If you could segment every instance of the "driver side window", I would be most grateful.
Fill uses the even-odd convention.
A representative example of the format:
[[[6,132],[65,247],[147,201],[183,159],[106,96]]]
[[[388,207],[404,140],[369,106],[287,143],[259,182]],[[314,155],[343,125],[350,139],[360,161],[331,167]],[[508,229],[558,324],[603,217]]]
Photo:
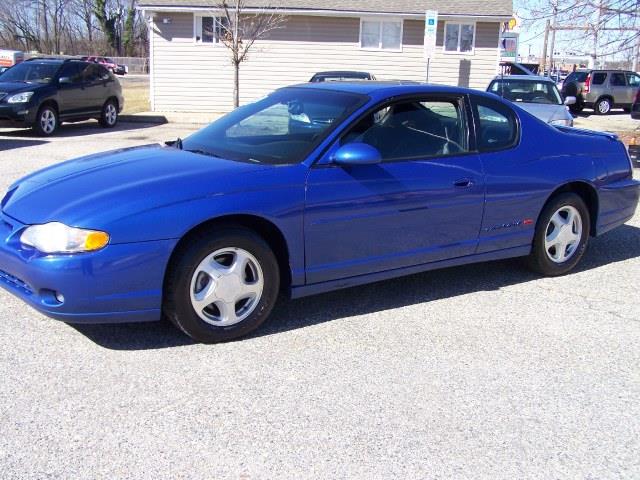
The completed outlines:
[[[356,124],[342,139],[342,145],[350,143],[364,143],[374,147],[381,153],[383,161],[392,161],[440,157],[468,152],[466,117],[461,103],[456,99],[440,99],[434,98],[405,100],[387,105],[369,114]]]

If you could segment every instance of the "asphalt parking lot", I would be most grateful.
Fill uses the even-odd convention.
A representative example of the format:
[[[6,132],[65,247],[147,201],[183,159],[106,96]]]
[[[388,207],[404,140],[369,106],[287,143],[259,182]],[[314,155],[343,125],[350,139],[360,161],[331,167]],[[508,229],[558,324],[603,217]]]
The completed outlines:
[[[516,260],[473,265],[423,274],[280,304],[268,324],[248,340],[213,346],[196,345],[165,323],[74,327],[43,317],[2,290],[0,296],[0,479],[168,478],[210,479],[343,478],[640,479],[640,211],[628,224],[593,241],[578,271],[562,278],[538,278]],[[24,131],[0,130],[0,191],[27,172],[79,155],[184,137],[196,126],[125,124],[107,132],[93,122],[64,126],[56,137],[42,140]]]

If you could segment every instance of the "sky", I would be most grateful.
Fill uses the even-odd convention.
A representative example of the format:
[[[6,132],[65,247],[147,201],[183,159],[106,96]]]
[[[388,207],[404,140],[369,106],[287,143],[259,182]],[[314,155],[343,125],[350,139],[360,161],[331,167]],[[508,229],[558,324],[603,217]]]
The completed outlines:
[[[523,19],[520,34],[520,42],[519,53],[524,60],[529,52],[536,57],[541,56],[543,48],[545,24],[548,17],[539,17],[532,21],[532,10],[544,10],[552,2],[548,0],[514,0],[514,12]],[[556,34],[556,46],[555,51],[561,53],[556,57],[561,57],[573,53],[587,57],[591,52],[593,47],[589,41],[585,41],[583,32],[558,32]],[[558,16],[558,24],[565,25],[578,22],[565,13]],[[573,3],[571,0],[558,0],[560,11]],[[607,35],[619,38],[630,33],[611,32]],[[612,55],[606,59],[620,59],[622,55]],[[610,4],[614,4],[615,0],[610,0]],[[587,22],[583,18],[580,22]],[[614,26],[610,22],[607,26]],[[607,50],[602,47],[601,52]],[[609,50],[616,48],[611,46]]]

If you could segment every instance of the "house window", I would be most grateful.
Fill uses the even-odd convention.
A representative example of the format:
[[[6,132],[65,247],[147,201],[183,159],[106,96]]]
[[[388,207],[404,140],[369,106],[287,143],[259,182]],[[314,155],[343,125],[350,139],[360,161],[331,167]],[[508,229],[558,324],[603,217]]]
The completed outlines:
[[[475,24],[461,23],[453,23],[447,22],[445,25],[444,52],[449,52],[458,53],[473,52],[475,41]]]
[[[199,16],[194,16],[195,26],[195,42],[201,44],[208,44],[219,43],[224,36],[225,28],[228,23],[226,17]]]
[[[364,19],[361,21],[360,38],[361,48],[366,49],[388,50],[395,51],[400,51],[402,43],[402,32],[403,26],[401,20],[384,21]]]

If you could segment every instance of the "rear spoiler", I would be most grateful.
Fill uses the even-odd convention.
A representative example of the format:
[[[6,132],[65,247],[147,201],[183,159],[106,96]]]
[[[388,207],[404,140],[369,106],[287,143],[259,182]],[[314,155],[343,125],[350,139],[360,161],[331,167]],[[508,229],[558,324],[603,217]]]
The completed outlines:
[[[620,137],[616,134],[611,132],[606,132],[596,131],[571,127],[556,126],[557,129],[566,133],[580,134],[581,135],[599,137],[605,137],[613,141],[618,141]]]

